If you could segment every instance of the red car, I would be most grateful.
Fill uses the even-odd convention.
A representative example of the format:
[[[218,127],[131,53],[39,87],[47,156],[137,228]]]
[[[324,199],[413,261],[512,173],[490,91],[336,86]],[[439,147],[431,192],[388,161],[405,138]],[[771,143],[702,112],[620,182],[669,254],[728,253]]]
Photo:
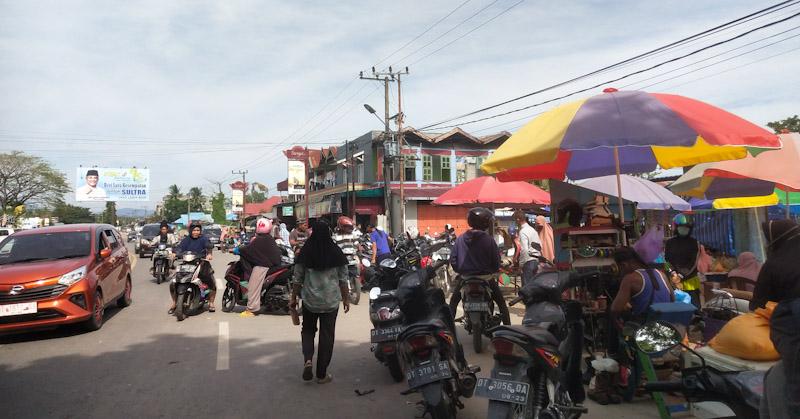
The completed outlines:
[[[127,307],[131,302],[131,263],[123,240],[114,227],[104,224],[76,224],[19,231],[3,239],[0,243],[0,332],[14,331],[82,322],[88,330],[97,330],[103,325],[105,307],[115,302],[120,307]]]

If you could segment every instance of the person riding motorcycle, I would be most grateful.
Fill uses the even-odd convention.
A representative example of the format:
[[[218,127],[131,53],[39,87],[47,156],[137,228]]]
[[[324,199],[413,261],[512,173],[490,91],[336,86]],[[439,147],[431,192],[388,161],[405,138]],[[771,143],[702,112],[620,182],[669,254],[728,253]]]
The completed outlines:
[[[348,260],[348,273],[351,280],[357,280],[359,275],[357,254],[358,250],[358,244],[357,239],[354,233],[354,222],[348,217],[344,216],[340,216],[337,221],[337,226],[334,233],[333,238],[336,243],[340,248]]]
[[[266,218],[258,218],[256,225],[256,235],[253,241],[239,248],[238,252],[240,256],[244,261],[247,269],[251,269],[251,273],[248,288],[248,302],[246,310],[239,315],[242,317],[252,317],[260,311],[261,307],[261,296],[262,288],[270,267],[277,266],[281,264],[281,251],[271,233],[273,224],[272,221]]]
[[[177,256],[181,256],[185,252],[192,252],[205,259],[202,263],[198,277],[208,288],[210,292],[208,300],[209,304],[208,312],[214,312],[215,308],[214,304],[216,292],[216,285],[212,270],[209,261],[212,261],[212,254],[213,246],[206,236],[202,235],[202,228],[200,224],[192,224],[189,228],[189,234],[181,241],[176,250]],[[172,305],[167,314],[173,314],[176,308],[177,296],[174,286],[170,286],[170,291],[172,299]]]
[[[450,301],[450,310],[454,317],[462,296],[460,291],[463,285],[462,277],[466,276],[473,277],[482,277],[488,284],[493,298],[500,312],[503,324],[511,325],[509,310],[495,277],[500,268],[500,251],[494,240],[486,231],[492,224],[494,216],[491,210],[481,207],[469,210],[467,221],[471,229],[457,238],[450,257],[450,262],[455,272],[459,274]]]
[[[172,248],[178,244],[179,242],[178,238],[171,232],[168,224],[166,221],[162,221],[160,225],[160,230],[159,234],[155,236],[152,240],[148,242],[148,245],[152,247],[156,247],[163,242],[168,248]],[[174,267],[175,254],[172,251],[169,253],[170,267]],[[155,260],[154,260],[152,269],[150,270],[154,270],[155,266]]]

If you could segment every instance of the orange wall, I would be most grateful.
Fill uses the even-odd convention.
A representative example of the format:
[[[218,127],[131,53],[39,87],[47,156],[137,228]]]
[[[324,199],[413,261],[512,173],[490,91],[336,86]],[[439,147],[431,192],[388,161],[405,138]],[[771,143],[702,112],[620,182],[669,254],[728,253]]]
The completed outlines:
[[[465,232],[469,229],[466,218],[469,208],[457,206],[434,206],[429,203],[422,201],[417,201],[417,223],[419,231],[423,234],[427,232],[429,226],[431,235],[444,231],[444,224],[452,224],[459,235]]]

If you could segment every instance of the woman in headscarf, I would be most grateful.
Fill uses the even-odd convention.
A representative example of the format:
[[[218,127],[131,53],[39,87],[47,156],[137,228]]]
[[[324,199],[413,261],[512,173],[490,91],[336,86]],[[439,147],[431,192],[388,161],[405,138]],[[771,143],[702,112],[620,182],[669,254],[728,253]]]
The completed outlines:
[[[731,270],[728,274],[728,278],[731,283],[737,289],[753,292],[761,268],[761,264],[752,252],[743,252],[737,257],[738,265],[736,268]]]
[[[541,241],[542,250],[541,252],[543,257],[553,262],[555,258],[554,236],[553,229],[547,222],[544,216],[536,216],[535,226],[534,226],[538,233]]]
[[[800,298],[800,226],[792,220],[766,221],[762,226],[768,242],[767,253],[767,259],[760,271],[750,305],[751,310],[763,306],[769,301],[779,302],[785,299]]]
[[[340,248],[333,241],[329,226],[321,221],[317,221],[313,227],[312,234],[306,241],[298,255],[294,269],[293,288],[290,305],[296,308],[298,293],[303,301],[302,311],[303,321],[301,334],[304,359],[303,380],[310,381],[313,377],[314,340],[319,323],[319,340],[316,369],[317,384],[329,383],[333,378],[326,370],[332,358],[335,335],[335,327],[340,301],[346,314],[349,310],[348,287],[348,261]]]
[[[285,223],[280,223],[279,229],[279,235],[284,245],[288,246],[289,244],[289,239],[290,233]]]

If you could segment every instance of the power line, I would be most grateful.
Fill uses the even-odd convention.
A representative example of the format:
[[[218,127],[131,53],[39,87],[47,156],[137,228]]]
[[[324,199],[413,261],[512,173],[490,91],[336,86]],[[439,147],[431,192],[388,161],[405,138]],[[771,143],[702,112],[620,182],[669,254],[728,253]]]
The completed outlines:
[[[643,69],[639,70],[578,90],[563,95],[558,97],[490,116],[459,123],[454,125],[439,127],[441,129],[452,127],[465,125],[488,120],[526,110],[592,90],[618,81],[623,80],[635,75],[644,73],[671,63],[681,60],[699,53],[733,41],[758,31],[784,22],[800,16],[800,13],[796,13],[783,19],[771,22],[722,41],[706,46],[688,53],[659,63]],[[466,114],[466,116],[472,115],[510,103],[519,99],[514,99]],[[420,130],[431,128],[442,124],[460,119],[465,116],[460,116],[437,123],[421,127]],[[538,91],[534,93],[521,96],[520,98],[528,97],[534,94],[549,90],[564,84],[562,83]]]
[[[399,48],[373,65],[373,67],[377,67],[384,62],[422,37],[439,24],[445,20],[472,0],[466,0],[452,10],[447,14],[435,22],[430,26],[422,32],[416,36]]]
[[[684,43],[695,38],[708,34],[720,29],[764,13],[793,2],[793,0],[787,0],[733,20],[665,45],[635,56],[601,68],[553,85],[492,105],[435,123],[424,126],[420,128],[422,130],[440,125],[480,113],[539,94],[570,84],[618,67],[624,64],[632,62],[664,50]],[[794,14],[787,18],[775,21],[755,29],[758,30],[777,24],[797,16],[798,15]],[[752,32],[752,30],[739,36],[732,38],[727,41],[733,40]],[[712,48],[720,43],[711,45]],[[673,62],[671,60],[664,63]],[[704,50],[710,47],[699,50]]]

